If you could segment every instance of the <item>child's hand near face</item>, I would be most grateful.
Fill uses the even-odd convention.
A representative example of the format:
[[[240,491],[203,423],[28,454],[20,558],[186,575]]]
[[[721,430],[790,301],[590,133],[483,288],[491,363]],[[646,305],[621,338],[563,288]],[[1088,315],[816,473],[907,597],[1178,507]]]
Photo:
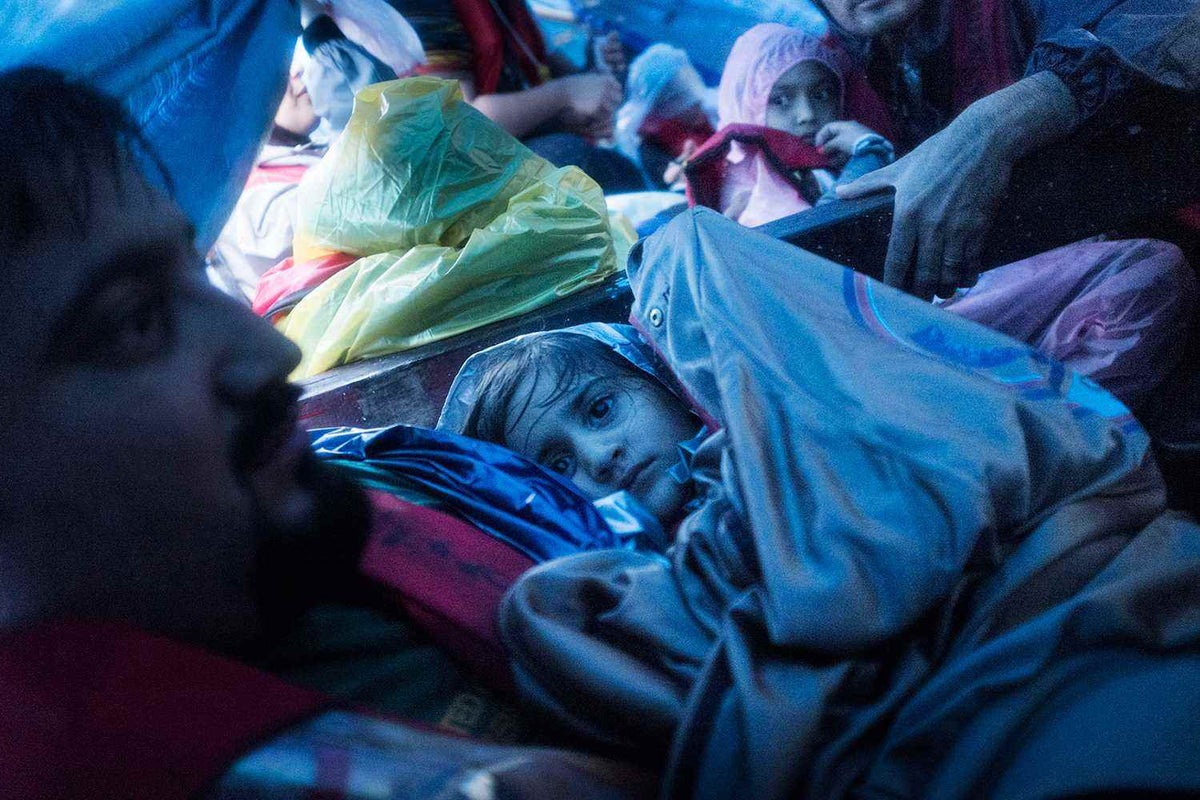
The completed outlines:
[[[823,126],[815,136],[814,142],[818,149],[828,157],[835,168],[840,168],[853,156],[854,147],[863,136],[876,135],[871,129],[855,121],[833,121]]]
[[[673,191],[681,191],[685,189],[686,185],[684,173],[684,168],[687,162],[697,150],[698,146],[695,140],[688,139],[685,143],[681,154],[667,166],[663,176],[664,183]]]

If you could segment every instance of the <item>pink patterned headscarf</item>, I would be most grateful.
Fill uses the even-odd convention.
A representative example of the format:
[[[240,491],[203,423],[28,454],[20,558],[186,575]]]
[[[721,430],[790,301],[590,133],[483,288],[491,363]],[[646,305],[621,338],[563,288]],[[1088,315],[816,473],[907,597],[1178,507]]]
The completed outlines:
[[[771,89],[781,76],[801,62],[811,60],[820,62],[832,70],[839,80],[839,91],[844,95],[843,72],[849,68],[847,57],[837,45],[799,29],[779,24],[770,23],[755,26],[737,39],[726,62],[719,87],[718,107],[720,127],[737,123],[765,125],[767,105]]]
[[[718,92],[719,129],[737,123],[765,126],[768,101],[772,87],[789,70],[803,61],[813,60],[829,66],[839,80],[840,105],[844,104],[845,90],[844,71],[849,68],[849,61],[837,45],[796,28],[770,23],[757,25],[738,38],[725,65]],[[759,225],[810,208],[791,183],[775,172],[760,153],[749,157],[736,142],[729,151],[725,181],[722,186],[721,212],[746,225]]]

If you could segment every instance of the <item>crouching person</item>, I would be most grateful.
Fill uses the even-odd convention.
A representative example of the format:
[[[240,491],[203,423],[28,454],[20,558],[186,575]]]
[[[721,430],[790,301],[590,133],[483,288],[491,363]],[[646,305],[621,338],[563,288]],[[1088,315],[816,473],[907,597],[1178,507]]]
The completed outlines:
[[[296,390],[285,382],[300,355],[281,335],[208,284],[186,219],[131,166],[138,140],[116,103],[47,70],[23,69],[0,75],[0,303],[6,324],[0,329],[0,443],[6,455],[0,474],[0,714],[5,740],[0,752],[0,798],[299,797],[331,792],[340,797],[622,797],[651,791],[643,774],[602,761],[556,751],[495,746],[435,734],[344,709],[313,691],[296,688],[236,660],[279,635],[307,604],[352,595],[368,511],[358,488],[322,471],[297,424]]]

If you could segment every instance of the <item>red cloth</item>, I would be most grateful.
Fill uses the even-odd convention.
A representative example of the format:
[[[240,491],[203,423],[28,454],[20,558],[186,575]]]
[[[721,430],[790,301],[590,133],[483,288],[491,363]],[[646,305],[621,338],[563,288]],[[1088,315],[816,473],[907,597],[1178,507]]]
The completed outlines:
[[[1021,65],[1014,63],[1009,51],[1007,16],[1007,0],[954,0],[951,24],[951,48],[954,70],[953,102],[955,115],[975,101],[1013,83],[1019,78]]]
[[[711,124],[705,123],[698,125],[688,124],[676,118],[659,118],[648,114],[636,133],[640,138],[660,148],[674,158],[681,155],[687,142],[692,140],[698,145],[703,144],[712,137],[715,132]]]
[[[500,601],[509,587],[535,563],[531,559],[466,522],[445,512],[408,503],[384,492],[372,491],[372,528],[361,559],[361,573],[378,583],[438,644],[472,668],[478,676],[500,690],[512,690],[512,679],[508,658],[500,639],[496,621]]]
[[[253,311],[261,316],[267,316],[277,306],[294,296],[302,296],[356,261],[356,256],[340,253],[335,253],[297,264],[291,256],[261,275],[252,305]]]
[[[844,109],[843,118],[859,122],[891,142],[895,141],[895,126],[885,103],[871,86],[864,72],[859,69],[844,69],[842,74],[844,97]]]
[[[225,772],[234,760],[266,738],[314,714],[330,703],[322,695],[283,683],[266,673],[115,622],[52,622],[0,637],[0,724],[5,741],[0,750],[0,800],[102,800],[106,798],[190,799]]]
[[[275,183],[298,184],[312,164],[258,164],[251,172],[246,184],[246,188],[264,184]]]
[[[759,151],[781,176],[799,170],[829,167],[828,159],[816,147],[803,139],[781,130],[748,124],[733,124],[725,127],[706,142],[688,162],[685,172],[687,179],[687,197],[690,206],[698,205],[720,210],[722,185],[728,164],[726,157],[733,142],[739,142],[749,158]]]
[[[453,0],[455,11],[471,40],[474,62],[475,89],[478,94],[492,94],[498,89],[507,51],[516,61],[517,65],[530,85],[538,85],[545,80],[540,68],[546,63],[546,48],[540,29],[530,12],[525,0],[496,0],[512,27],[506,27],[498,17],[489,0]]]
[[[1015,62],[1009,48],[1008,9],[1007,0],[957,0],[952,5],[949,50],[953,65],[954,83],[950,90],[955,115],[977,100],[1014,83],[1021,76],[1022,64]],[[863,70],[844,68],[841,73],[844,83],[844,118],[858,121],[897,145],[896,122],[878,94],[870,84]]]

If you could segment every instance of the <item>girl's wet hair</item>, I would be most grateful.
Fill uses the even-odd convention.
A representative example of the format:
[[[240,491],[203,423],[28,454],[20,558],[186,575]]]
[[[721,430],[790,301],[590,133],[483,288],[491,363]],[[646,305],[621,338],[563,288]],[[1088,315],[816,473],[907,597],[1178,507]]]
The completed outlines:
[[[539,406],[553,404],[586,377],[600,377],[623,381],[638,381],[659,385],[655,379],[632,364],[606,344],[588,336],[562,331],[555,331],[541,335],[514,340],[496,348],[482,368],[475,401],[460,432],[466,436],[506,446],[512,426],[528,409],[533,400],[532,394],[517,392],[527,377],[548,371],[553,375],[556,388]]]

